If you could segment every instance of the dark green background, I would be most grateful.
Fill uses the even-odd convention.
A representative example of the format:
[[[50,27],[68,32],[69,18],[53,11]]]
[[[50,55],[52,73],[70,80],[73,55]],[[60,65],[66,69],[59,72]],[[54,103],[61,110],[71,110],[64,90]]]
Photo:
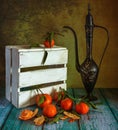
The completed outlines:
[[[85,32],[84,28],[85,22],[85,17],[87,13],[87,9],[88,3],[91,3],[92,13],[94,17],[94,23],[98,25],[104,26],[108,28],[110,33],[110,39],[109,46],[106,52],[101,68],[96,86],[97,87],[118,87],[118,83],[117,79],[118,75],[118,59],[117,61],[118,53],[118,35],[117,31],[118,27],[118,1],[116,0],[0,0],[0,86],[5,86],[5,57],[4,59],[5,54],[4,50],[6,45],[13,45],[32,44],[34,45],[43,43],[45,34],[50,31],[54,31],[59,32],[64,35],[64,37],[57,35],[55,37],[56,45],[67,47],[69,51],[68,72],[68,79],[67,81],[68,87],[83,87],[83,85],[79,73],[76,71],[75,66],[74,40],[71,32],[64,32],[62,27],[65,25],[68,25],[74,28],[77,34],[79,43],[79,50],[80,62],[82,63],[85,58],[86,54],[86,49]],[[106,40],[106,33],[103,31],[95,29],[94,33],[93,46],[93,56],[98,65]]]

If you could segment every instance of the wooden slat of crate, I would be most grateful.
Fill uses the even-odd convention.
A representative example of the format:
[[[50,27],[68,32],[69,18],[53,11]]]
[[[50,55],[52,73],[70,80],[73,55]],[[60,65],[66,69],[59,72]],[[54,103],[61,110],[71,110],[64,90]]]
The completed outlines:
[[[19,76],[20,72],[19,65],[19,57],[18,59],[19,56],[17,52],[17,49],[12,49],[12,66],[11,67],[12,71],[11,75],[12,79],[11,87],[12,85],[12,100],[11,101],[14,106],[16,103],[17,100],[17,106],[18,104],[18,93],[17,93],[19,86]]]
[[[67,74],[66,76],[67,72],[67,68],[65,66],[64,68],[60,68],[48,69],[44,69],[33,71],[31,71],[19,73],[19,87],[32,86],[32,85],[41,84],[53,82],[64,81],[67,79]]]
[[[6,47],[6,56],[5,54],[6,62],[6,97],[10,102],[11,98],[11,49],[8,47]]]
[[[58,48],[53,50],[52,49],[48,50],[50,49],[45,49],[45,50],[44,52],[44,49],[37,49],[34,51],[30,49],[28,49],[25,51],[21,49],[22,50],[19,50],[20,68],[30,67],[35,66],[47,65],[58,64],[66,64],[68,59],[67,54],[68,53],[67,50],[63,49],[65,48],[59,49]],[[43,65],[42,62],[43,58],[45,54],[45,52],[46,50],[47,56],[45,63]],[[55,52],[56,50],[56,54]]]

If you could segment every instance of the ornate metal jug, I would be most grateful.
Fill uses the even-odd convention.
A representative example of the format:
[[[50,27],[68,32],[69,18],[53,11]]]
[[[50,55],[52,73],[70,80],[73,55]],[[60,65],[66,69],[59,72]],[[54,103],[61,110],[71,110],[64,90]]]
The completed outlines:
[[[78,50],[78,46],[77,37],[75,32],[74,29],[68,26],[64,26],[64,28],[70,29],[72,32],[74,36],[75,40],[75,47],[76,63],[76,68],[79,73],[80,73],[82,80],[83,83],[87,93],[87,96],[86,97],[90,100],[94,100],[98,99],[94,96],[93,96],[92,92],[96,83],[98,76],[99,71],[100,69],[101,63],[103,59],[105,53],[109,42],[109,38],[108,31],[105,27],[99,26],[94,24],[92,14],[91,16],[90,10],[91,12],[90,6],[88,6],[88,13],[86,17],[85,31],[86,33],[86,58],[82,64],[80,66],[79,59]],[[97,65],[92,56],[92,46],[93,34],[93,30],[95,27],[100,28],[105,30],[107,34],[107,41],[101,58],[100,61],[99,65]]]

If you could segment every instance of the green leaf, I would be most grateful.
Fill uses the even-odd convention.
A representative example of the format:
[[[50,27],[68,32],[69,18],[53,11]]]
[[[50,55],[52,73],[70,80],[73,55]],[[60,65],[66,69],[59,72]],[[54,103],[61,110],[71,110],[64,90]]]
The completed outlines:
[[[81,117],[81,115],[80,115],[75,111],[73,109],[72,114],[74,114],[79,117]]]
[[[90,102],[87,103],[94,109],[98,109],[96,105],[94,103]]]
[[[41,105],[45,100],[45,96],[42,95],[39,100],[38,105]]]
[[[65,90],[64,91],[65,95],[72,99],[74,101],[80,102],[81,99],[80,98],[76,98],[74,97]]]
[[[62,92],[58,93],[58,97],[57,101],[60,101],[62,98],[62,94],[60,93]]]
[[[63,114],[57,114],[54,118],[49,121],[49,123],[53,124],[51,123],[57,123],[60,119],[61,116],[62,118]]]
[[[58,113],[59,114],[61,114],[65,111],[62,109],[60,109]]]

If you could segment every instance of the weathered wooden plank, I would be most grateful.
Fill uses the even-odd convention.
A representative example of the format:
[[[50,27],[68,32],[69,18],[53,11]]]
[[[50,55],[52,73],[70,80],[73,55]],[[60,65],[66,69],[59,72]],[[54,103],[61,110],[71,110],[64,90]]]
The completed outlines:
[[[66,48],[60,49],[57,48],[57,51],[56,49],[52,50],[54,49],[50,49],[46,50],[40,48],[41,49],[35,49],[35,51],[33,51],[30,49],[24,50],[26,51],[19,50],[20,54],[19,52],[19,60],[20,68],[30,67],[35,66],[41,66],[42,64],[42,61],[45,54],[45,51],[46,51],[47,55],[45,63],[42,65],[47,65],[60,64],[66,64],[68,60],[68,56],[67,54],[68,52]],[[53,59],[55,60],[52,60]]]
[[[1,129],[3,125],[5,120],[6,120],[8,115],[9,115],[10,112],[13,107],[13,106],[10,102],[3,98],[0,98],[0,129]]]
[[[42,49],[35,51],[30,51],[31,49],[29,51],[29,49],[25,51],[20,51],[19,49],[19,67],[22,68],[36,66],[38,66],[42,64],[42,60],[44,55],[44,53],[43,49]]]
[[[42,126],[37,126],[32,122],[34,121],[22,121],[22,124],[21,124],[19,129],[18,129],[16,125],[14,128],[17,128],[17,129],[14,130],[41,130],[42,130]]]
[[[15,126],[15,124],[18,120],[18,114],[16,108],[14,107],[11,111],[6,121],[5,122],[5,123],[2,129],[5,130],[9,129],[10,130],[14,128]],[[20,120],[19,125],[17,122],[17,126],[19,129],[22,122]],[[18,112],[19,112],[19,111],[18,110]]]
[[[62,48],[64,49],[60,50],[53,51],[51,50],[47,51],[48,55],[46,60],[45,65],[58,64],[67,64],[68,60],[68,53],[67,49]],[[53,59],[55,60],[52,60]]]
[[[12,86],[12,93],[11,91],[12,98],[11,102],[14,104],[16,103],[17,95],[18,97],[17,90],[18,92],[17,88],[18,90],[17,86],[18,88],[19,78],[19,73],[21,73],[17,71],[19,71],[19,65],[18,67],[19,61],[18,54],[16,49],[12,49],[12,69],[11,67],[12,71],[12,75],[11,73],[12,80],[12,84],[11,82]],[[16,105],[17,107],[18,103],[18,101]]]
[[[7,46],[5,49],[5,53],[6,51],[5,55],[6,63],[5,61],[6,65],[5,63],[6,72],[5,70],[6,74],[6,78],[5,76],[6,80],[6,97],[10,102],[11,100],[11,88],[12,90],[11,83],[11,48]]]
[[[104,98],[101,94],[99,90],[97,89],[95,89],[94,93],[98,98],[98,102],[102,102],[102,105],[99,105],[98,107],[101,111],[102,109],[102,112],[98,112],[90,110],[90,112],[86,115],[82,115],[80,121],[80,126],[81,130],[117,130],[118,128],[118,124],[111,111]],[[83,90],[81,91],[78,89],[79,90],[75,89],[74,90],[75,96],[77,96],[82,93]]]
[[[3,130],[33,130],[31,129],[36,130],[42,130],[42,126],[38,126],[38,127],[34,125],[33,121],[29,120],[30,121],[22,121],[18,119],[20,112],[24,109],[18,109],[14,107],[10,113],[6,121],[5,120],[5,124],[2,129]],[[27,107],[27,109],[29,109],[34,110],[35,106],[31,106],[33,107]]]
[[[57,123],[49,124],[45,124],[44,126],[44,130],[79,130],[78,125],[76,121],[71,123],[69,122],[67,121],[69,120],[64,120],[66,121],[60,121]]]
[[[65,67],[66,68],[61,68],[45,69],[33,71],[24,72],[20,73],[19,78],[19,87],[31,86],[39,84],[49,83],[52,82],[63,81],[67,79],[67,68]]]
[[[118,89],[116,88],[111,88],[109,89],[100,89],[100,90],[106,101],[106,102],[110,108],[112,113],[113,113],[113,114],[117,121],[118,123]]]
[[[9,101],[4,98],[5,96],[5,88],[4,87],[0,87],[0,129],[1,129],[4,123],[4,122],[7,118],[7,117],[9,114],[13,106]]]

